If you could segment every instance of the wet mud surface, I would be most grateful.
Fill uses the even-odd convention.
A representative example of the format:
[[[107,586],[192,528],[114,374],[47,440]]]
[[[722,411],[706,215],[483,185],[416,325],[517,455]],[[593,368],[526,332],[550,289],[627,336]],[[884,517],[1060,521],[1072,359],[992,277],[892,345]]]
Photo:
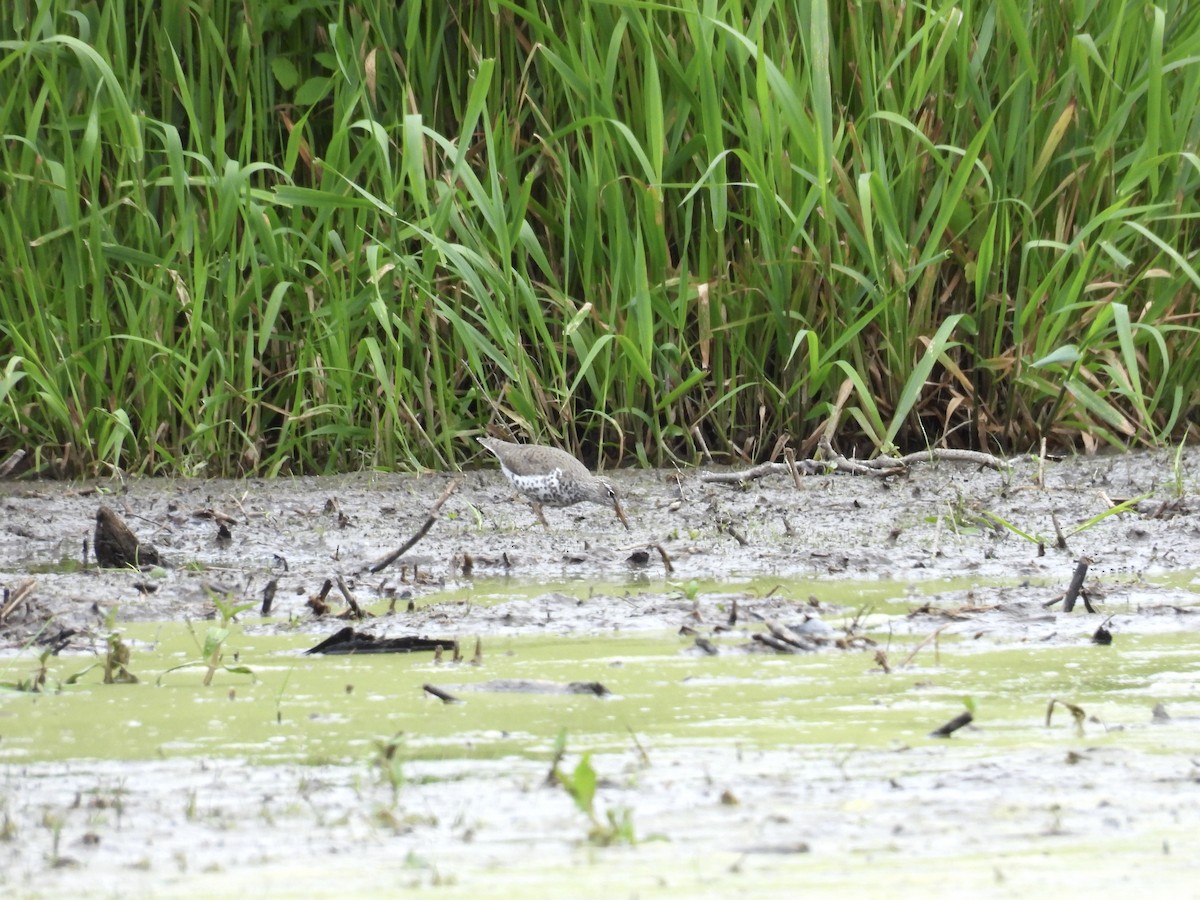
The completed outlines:
[[[727,897],[743,891],[763,897],[843,896],[909,897],[950,896],[1115,896],[1152,886],[1155,896],[1191,896],[1196,885],[1195,834],[1200,818],[1194,799],[1196,769],[1159,755],[1110,748],[1086,752],[1072,765],[1058,748],[996,754],[936,748],[905,752],[822,754],[723,748],[689,753],[596,756],[595,766],[611,775],[603,787],[604,809],[635,808],[638,846],[597,849],[580,840],[587,826],[565,793],[545,788],[546,766],[526,761],[415,764],[397,803],[388,789],[346,766],[264,767],[231,762],[151,761],[138,767],[136,777],[106,764],[51,765],[22,773],[31,783],[8,812],[21,826],[25,853],[3,848],[8,889],[20,896],[240,896],[252,887],[257,896],[394,896],[398,890],[424,888],[441,897]],[[60,838],[37,820],[38,815],[58,823]]]
[[[115,609],[117,621],[198,619],[213,613],[213,596],[259,608],[268,585],[274,583],[272,614],[279,622],[327,635],[346,623],[313,613],[308,601],[339,578],[360,606],[380,615],[374,630],[389,636],[424,631],[485,636],[492,631],[602,631],[679,626],[688,614],[703,618],[739,595],[756,616],[773,617],[796,611],[794,591],[770,594],[770,581],[952,582],[938,605],[966,610],[1018,633],[1042,617],[1042,603],[1067,589],[1079,557],[1090,557],[1089,584],[1110,609],[1170,617],[1178,615],[1179,593],[1155,586],[1156,576],[1200,570],[1200,509],[1189,476],[1197,456],[1188,453],[1180,466],[1166,453],[1045,462],[1019,458],[1007,474],[956,464],[917,466],[905,477],[823,476],[802,478],[800,489],[778,475],[738,487],[703,482],[698,472],[616,472],[634,530],[626,533],[609,510],[589,505],[547,511],[551,527],[537,525],[530,510],[495,469],[465,473],[427,534],[401,559],[374,575],[367,569],[418,532],[451,476],[358,475],[323,479],[0,484],[0,578],[9,592],[33,579],[28,595],[0,624],[0,641],[10,647],[58,629],[96,630]],[[159,551],[164,565],[139,572],[82,565],[101,505],[112,508],[139,538]],[[535,586],[586,585],[585,596],[618,602],[579,602],[579,598]],[[1086,524],[1122,501],[1145,497],[1134,509]],[[345,596],[333,585],[325,600],[333,614],[347,609]],[[837,590],[818,591],[825,606],[837,606]],[[499,603],[481,601],[514,593],[525,595]]]
[[[704,482],[697,471],[615,473],[633,531],[600,506],[548,510],[545,529],[495,469],[465,473],[428,532],[403,558],[379,573],[368,567],[416,534],[452,477],[365,474],[328,479],[0,484],[0,584],[10,593],[33,582],[0,624],[0,643],[8,650],[60,636],[66,653],[102,650],[109,621],[184,621],[213,615],[214,597],[259,608],[267,584],[275,583],[271,617],[247,619],[246,632],[310,632],[314,644],[347,625],[342,585],[370,617],[354,624],[383,637],[443,635],[469,642],[510,634],[579,635],[741,629],[745,653],[770,651],[750,638],[771,620],[801,627],[811,615],[841,634],[859,613],[846,584],[892,585],[893,616],[914,644],[940,630],[971,641],[971,650],[1027,643],[1081,646],[1102,622],[1118,636],[1168,634],[1184,637],[1170,682],[1175,720],[1155,723],[1147,707],[1112,733],[1094,722],[1074,741],[1063,710],[1061,729],[1024,747],[991,745],[987,731],[968,729],[945,743],[780,748],[680,739],[623,753],[598,752],[599,812],[629,808],[636,816],[637,846],[600,848],[584,839],[588,824],[564,790],[546,788],[548,758],[415,760],[397,793],[367,764],[254,765],[254,759],[93,760],[5,764],[0,793],[0,885],[17,896],[197,896],[246,891],[275,896],[374,895],[420,886],[443,896],[726,896],[741,890],[782,898],[803,883],[807,895],[934,896],[969,889],[976,896],[1028,896],[1030,891],[1108,895],[1144,887],[1147,871],[1164,894],[1186,895],[1200,879],[1196,747],[1199,653],[1185,650],[1200,621],[1195,582],[1200,560],[1195,452],[1039,461],[1019,458],[1006,474],[953,464],[916,467],[906,476],[770,478],[739,487]],[[138,572],[81,563],[102,504],[161,554],[161,566]],[[1084,588],[1097,613],[1044,606],[1067,588],[1081,556],[1092,560]],[[309,603],[328,580],[328,614],[317,616]],[[1113,505],[1137,498],[1137,506],[1100,519]]]

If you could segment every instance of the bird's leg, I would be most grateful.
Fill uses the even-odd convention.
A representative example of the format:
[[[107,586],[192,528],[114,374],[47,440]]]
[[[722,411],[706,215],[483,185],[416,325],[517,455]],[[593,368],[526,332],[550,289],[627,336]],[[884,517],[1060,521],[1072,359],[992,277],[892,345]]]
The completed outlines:
[[[533,500],[532,504],[533,510],[539,521],[542,525],[548,528],[549,524],[543,513],[543,508],[541,503]]]

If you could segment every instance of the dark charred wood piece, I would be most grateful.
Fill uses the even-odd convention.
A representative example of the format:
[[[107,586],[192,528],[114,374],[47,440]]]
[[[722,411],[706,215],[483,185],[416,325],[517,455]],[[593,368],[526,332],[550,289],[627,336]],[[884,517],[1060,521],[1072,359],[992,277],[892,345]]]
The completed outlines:
[[[433,652],[439,647],[457,647],[457,641],[445,639],[433,639],[417,637],[380,638],[368,632],[357,631],[348,625],[306,651],[305,655],[319,654],[338,655],[369,653],[394,653]]]

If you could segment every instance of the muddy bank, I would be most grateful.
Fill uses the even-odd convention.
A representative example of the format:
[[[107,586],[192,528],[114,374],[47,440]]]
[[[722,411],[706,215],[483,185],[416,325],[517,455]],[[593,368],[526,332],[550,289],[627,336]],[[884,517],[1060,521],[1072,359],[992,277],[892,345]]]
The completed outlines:
[[[964,578],[990,588],[952,592],[946,602],[960,606],[1040,602],[1065,588],[1079,556],[1092,558],[1091,577],[1118,576],[1108,592],[1120,609],[1180,602],[1139,581],[1144,577],[1200,568],[1200,546],[1191,477],[1198,455],[1189,451],[1177,467],[1171,452],[1046,462],[1018,458],[1006,474],[958,464],[920,465],[901,477],[811,476],[798,489],[785,477],[774,476],[739,487],[703,482],[700,471],[615,472],[634,530],[626,533],[609,510],[589,505],[547,512],[551,526],[542,528],[496,469],[466,472],[429,531],[400,561],[375,575],[367,567],[415,535],[452,476],[360,474],[335,478],[231,481],[138,480],[86,483],[0,483],[0,581],[8,591],[34,579],[32,589],[1,625],[4,644],[20,645],[53,619],[55,628],[96,629],[113,613],[118,621],[195,619],[212,613],[214,596],[259,608],[267,585],[274,582],[272,614],[278,622],[328,632],[342,623],[314,615],[308,601],[339,576],[360,605],[380,614],[395,606],[385,631],[436,626],[474,634],[494,629],[544,629],[551,618],[563,630],[676,627],[697,601],[724,607],[746,580],[757,580],[756,600],[770,616],[808,598],[768,595],[762,579],[924,582]],[[159,550],[163,565],[140,571],[98,569],[82,560],[101,504],[114,509],[139,538]],[[580,586],[560,601],[537,594],[496,605],[479,602],[488,596],[567,582]],[[1146,498],[1134,509],[1087,524],[1125,499]],[[694,583],[729,585],[731,596],[695,592]],[[326,597],[334,613],[347,605],[337,586]],[[578,604],[590,592],[619,602]],[[820,599],[837,607],[836,592]]]

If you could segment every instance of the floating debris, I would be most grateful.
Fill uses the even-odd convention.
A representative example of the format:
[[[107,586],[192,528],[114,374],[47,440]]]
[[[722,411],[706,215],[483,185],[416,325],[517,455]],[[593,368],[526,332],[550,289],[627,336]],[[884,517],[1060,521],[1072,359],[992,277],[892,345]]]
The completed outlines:
[[[416,637],[380,638],[367,632],[357,631],[351,627],[347,626],[313,647],[305,651],[305,655],[318,654],[341,655],[363,653],[390,653],[435,652],[442,648],[453,647],[457,653],[457,642],[452,639],[435,639]]]

